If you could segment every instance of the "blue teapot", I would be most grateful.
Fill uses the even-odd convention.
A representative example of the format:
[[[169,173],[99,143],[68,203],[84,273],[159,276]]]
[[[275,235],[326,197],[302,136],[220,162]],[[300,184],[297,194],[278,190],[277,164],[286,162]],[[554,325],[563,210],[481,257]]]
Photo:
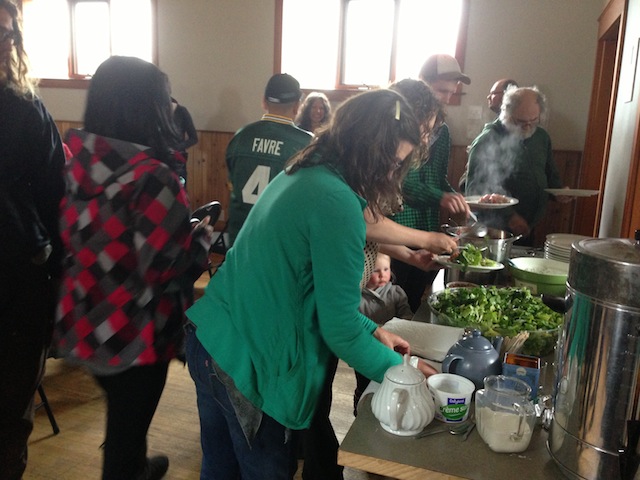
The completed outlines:
[[[499,375],[502,371],[502,362],[500,358],[500,349],[502,344],[503,338],[499,336],[495,337],[492,342],[482,336],[480,330],[476,329],[467,332],[449,349],[442,363],[442,372],[460,375],[472,381],[475,385],[477,389],[482,388],[484,384],[484,378],[490,375]]]

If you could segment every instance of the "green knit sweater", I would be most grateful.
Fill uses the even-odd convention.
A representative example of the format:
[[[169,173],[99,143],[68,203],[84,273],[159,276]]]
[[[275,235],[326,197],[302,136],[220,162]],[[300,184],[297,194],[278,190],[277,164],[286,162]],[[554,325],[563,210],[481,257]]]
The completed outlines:
[[[186,314],[197,325],[196,336],[221,368],[233,379],[239,391],[255,406],[285,426],[295,429],[307,428],[313,416],[331,352],[371,379],[381,381],[387,368],[402,362],[401,356],[378,342],[372,334],[377,325],[358,312],[360,297],[359,281],[362,275],[365,226],[363,216],[364,200],[353,192],[340,175],[322,166],[300,169],[293,175],[279,174],[267,187],[250,213],[225,261],[210,282],[203,296]]]

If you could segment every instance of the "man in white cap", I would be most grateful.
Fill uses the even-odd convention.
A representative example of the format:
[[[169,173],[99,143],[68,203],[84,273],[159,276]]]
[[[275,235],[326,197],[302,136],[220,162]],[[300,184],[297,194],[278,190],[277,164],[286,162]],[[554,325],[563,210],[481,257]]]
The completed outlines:
[[[468,85],[471,83],[470,78],[462,72],[458,62],[453,56],[445,54],[436,54],[429,57],[423,65],[420,71],[419,77],[432,88],[441,103],[448,104],[452,96],[457,90],[459,82]]]

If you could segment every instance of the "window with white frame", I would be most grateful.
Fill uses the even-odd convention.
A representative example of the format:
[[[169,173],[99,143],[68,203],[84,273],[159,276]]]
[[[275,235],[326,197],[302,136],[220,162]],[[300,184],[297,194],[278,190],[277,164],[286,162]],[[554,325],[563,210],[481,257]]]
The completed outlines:
[[[390,82],[404,78],[417,78],[419,70],[428,56],[437,53],[447,53],[457,57],[461,64],[464,50],[463,42],[466,38],[466,16],[468,12],[468,0],[277,0],[282,16],[281,33],[280,71],[294,75],[305,89],[317,89],[322,90],[363,88],[386,85]]]
[[[103,61],[113,55],[135,56],[151,62],[154,60],[154,0],[22,0],[22,7],[24,31],[24,44],[30,60],[32,73],[36,77],[46,79],[80,79],[89,78]]]

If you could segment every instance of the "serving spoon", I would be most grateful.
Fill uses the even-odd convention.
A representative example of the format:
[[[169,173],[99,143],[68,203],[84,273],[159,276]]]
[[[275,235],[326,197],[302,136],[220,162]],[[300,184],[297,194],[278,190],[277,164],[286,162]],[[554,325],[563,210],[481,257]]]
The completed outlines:
[[[417,439],[422,438],[440,433],[447,432],[453,435],[463,435],[463,442],[468,435],[475,426],[475,422],[468,420],[460,424],[450,425],[444,425],[444,426],[429,430],[425,430],[420,433],[413,438]]]
[[[488,230],[487,226],[479,222],[478,218],[474,212],[470,211],[469,214],[470,218],[474,220],[474,223],[469,226],[469,230],[463,235],[467,237],[472,236],[480,238],[484,238],[487,234]]]

